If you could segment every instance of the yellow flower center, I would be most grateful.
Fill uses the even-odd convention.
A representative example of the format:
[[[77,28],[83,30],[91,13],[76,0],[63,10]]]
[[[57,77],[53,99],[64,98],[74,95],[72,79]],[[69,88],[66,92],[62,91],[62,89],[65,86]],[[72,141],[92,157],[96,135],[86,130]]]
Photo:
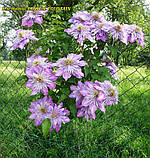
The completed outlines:
[[[111,93],[109,95],[110,97],[114,97],[115,95],[115,90],[113,89],[111,89],[107,92]]]
[[[41,75],[37,77],[36,80],[36,81],[41,82],[43,81],[43,76]]]
[[[35,56],[40,55],[36,52],[32,54]]]
[[[33,12],[34,15],[36,10],[31,11]]]
[[[78,26],[77,30],[79,31],[84,30],[84,26]]]
[[[94,93],[94,97],[96,97],[97,99],[99,92],[95,90]]]
[[[94,17],[94,20],[98,20],[99,16],[98,12],[97,14],[96,12],[93,17]]]
[[[117,25],[116,28],[117,32],[118,31],[122,29],[122,26],[121,25]]]
[[[69,59],[68,58],[65,62],[66,67],[68,65],[72,65],[73,61]]]
[[[27,34],[23,31],[21,32],[19,32],[18,36],[21,38],[22,37],[26,35]]]
[[[102,23],[100,23],[99,26],[99,28],[102,28],[104,24]]]
[[[40,61],[34,61],[33,64],[35,66],[39,65],[40,63]]]
[[[45,112],[46,114],[47,110],[45,107],[41,107],[39,110],[39,112],[44,114]]]
[[[51,118],[58,118],[58,116],[54,113],[52,113],[51,116]]]
[[[141,28],[140,27],[136,27],[136,32],[142,31],[141,30]]]

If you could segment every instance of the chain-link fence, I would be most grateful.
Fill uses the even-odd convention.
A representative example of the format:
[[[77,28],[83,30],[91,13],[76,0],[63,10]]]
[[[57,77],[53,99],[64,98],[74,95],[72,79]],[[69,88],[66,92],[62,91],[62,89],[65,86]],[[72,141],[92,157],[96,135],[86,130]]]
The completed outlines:
[[[140,158],[149,157],[150,153],[150,85],[150,58],[149,54],[150,50],[149,44],[141,50],[137,50],[136,56],[130,60],[126,52],[122,52],[119,54],[119,58],[123,63],[118,65],[119,68],[118,73],[120,80],[116,84],[119,90],[119,102],[117,105],[109,106],[108,105],[106,115],[99,111],[97,112],[95,120],[90,120],[87,124],[86,119],[71,120],[71,123],[65,125],[58,133],[51,131],[46,139],[42,136],[41,127],[35,127],[34,123],[28,118],[30,114],[28,109],[32,100],[29,89],[25,87],[26,78],[24,78],[24,69],[26,65],[26,61],[18,61],[6,58],[7,60],[1,59],[0,64],[0,157],[25,158],[33,158],[70,157],[106,158],[104,157],[112,158],[131,157],[135,158],[136,157]],[[124,65],[125,60],[127,64]]]

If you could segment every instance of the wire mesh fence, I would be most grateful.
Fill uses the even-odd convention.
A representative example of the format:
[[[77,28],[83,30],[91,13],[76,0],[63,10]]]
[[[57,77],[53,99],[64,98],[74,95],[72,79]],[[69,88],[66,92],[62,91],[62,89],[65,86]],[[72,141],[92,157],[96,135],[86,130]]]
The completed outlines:
[[[119,64],[118,74],[120,79],[116,84],[119,90],[119,104],[107,107],[107,111],[105,115],[99,111],[97,114],[96,120],[90,120],[87,124],[85,119],[72,120],[71,123],[65,126],[57,133],[53,131],[49,133],[48,138],[44,138],[41,131],[41,127],[35,127],[29,118],[29,113],[28,109],[32,100],[30,94],[30,90],[27,89],[25,85],[26,80],[22,76],[25,74],[24,69],[26,65],[26,61],[6,60],[1,60],[0,63],[0,157],[19,157],[17,158],[26,157],[36,158],[57,157],[103,157],[101,158],[108,157],[149,157],[150,153],[150,85],[150,55],[149,57],[150,47],[148,43],[147,46],[141,50],[137,50],[138,52],[135,57],[129,60],[124,51],[120,53],[119,57],[127,60],[127,65]],[[145,56],[147,51],[148,56]]]

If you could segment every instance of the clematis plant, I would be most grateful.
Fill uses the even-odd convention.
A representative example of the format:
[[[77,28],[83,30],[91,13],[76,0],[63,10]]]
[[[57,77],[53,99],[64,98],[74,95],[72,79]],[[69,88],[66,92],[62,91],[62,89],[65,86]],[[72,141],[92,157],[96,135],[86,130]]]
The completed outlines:
[[[62,124],[70,123],[70,119],[86,117],[87,122],[91,119],[96,119],[96,112],[98,111],[104,113],[109,110],[110,105],[118,103],[118,88],[112,84],[119,80],[117,73],[118,69],[114,62],[117,44],[121,44],[125,47],[131,43],[137,43],[143,47],[145,46],[144,39],[144,35],[141,28],[135,25],[121,24],[118,22],[107,21],[104,15],[95,11],[90,13],[86,11],[77,11],[69,21],[71,24],[70,28],[65,28],[64,33],[66,38],[71,38],[68,36],[73,35],[73,42],[79,43],[75,52],[71,51],[65,52],[60,51],[57,55],[52,53],[50,47],[46,48],[42,47],[41,44],[37,46],[37,50],[42,53],[36,53],[27,58],[26,76],[29,78],[25,86],[32,90],[31,94],[33,98],[36,96],[37,101],[31,102],[31,106],[29,110],[32,114],[28,117],[35,120],[35,125],[37,126],[42,125],[43,136],[47,136],[48,132],[54,129],[56,132],[60,131]],[[22,26],[26,26],[31,27],[35,21],[35,23],[42,24],[43,20],[42,16],[45,15],[46,11],[28,11],[23,17],[22,22]],[[29,30],[18,30],[17,33],[18,36],[14,43],[14,49],[18,48],[23,49],[26,44],[31,40],[39,40],[33,36],[33,32]],[[56,40],[48,40],[47,42],[50,46],[56,44]]]

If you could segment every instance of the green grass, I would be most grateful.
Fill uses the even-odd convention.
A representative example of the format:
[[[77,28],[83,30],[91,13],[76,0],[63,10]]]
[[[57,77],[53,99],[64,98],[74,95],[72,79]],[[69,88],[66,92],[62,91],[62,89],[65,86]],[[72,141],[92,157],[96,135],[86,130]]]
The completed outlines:
[[[57,133],[54,131],[50,132],[47,139],[43,138],[41,131],[41,127],[35,127],[34,122],[27,118],[30,114],[28,108],[32,99],[30,96],[30,90],[25,88],[25,80],[16,80],[20,76],[24,74],[24,70],[25,62],[12,62],[10,63],[6,61],[0,64],[0,158],[10,157],[11,158],[55,158],[60,157],[71,158],[75,157],[86,158],[106,158],[104,157],[113,158],[149,158],[150,152],[150,93],[149,89],[150,85],[150,70],[144,67],[138,69],[138,67],[129,67],[123,68],[118,72],[121,81],[115,83],[117,84],[119,91],[119,103],[116,105],[108,106],[105,114],[98,110],[96,113],[96,120],[91,119],[87,124],[85,118],[81,119],[73,120],[69,123],[62,126],[61,130]]]

